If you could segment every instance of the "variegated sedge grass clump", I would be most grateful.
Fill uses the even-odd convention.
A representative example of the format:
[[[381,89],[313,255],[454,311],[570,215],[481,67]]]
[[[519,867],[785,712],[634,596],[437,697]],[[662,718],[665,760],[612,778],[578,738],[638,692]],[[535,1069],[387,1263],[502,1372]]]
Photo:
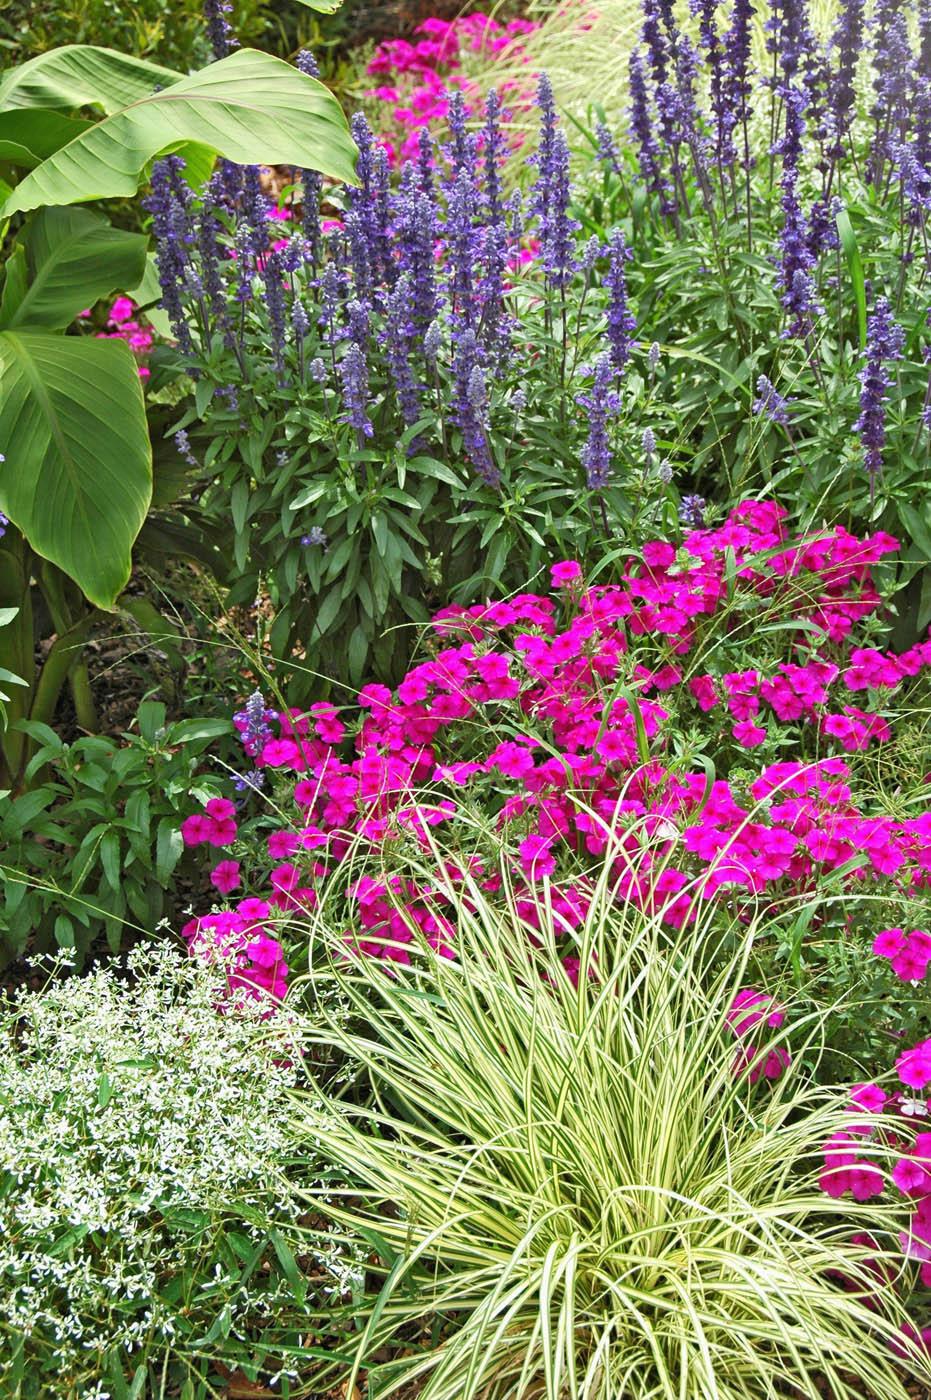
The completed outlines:
[[[740,1073],[730,1012],[754,942],[771,933],[761,915],[736,924],[724,942],[702,915],[684,937],[619,899],[611,872],[623,858],[615,847],[608,858],[578,942],[579,978],[570,977],[557,943],[548,881],[540,894],[540,929],[529,929],[502,867],[502,889],[492,905],[477,873],[446,889],[459,907],[455,957],[425,946],[409,966],[339,952],[330,969],[357,1016],[320,1033],[341,1048],[369,1091],[348,1114],[343,1100],[329,1112],[297,1099],[309,1138],[360,1183],[334,1212],[377,1256],[384,1286],[360,1308],[358,1352],[346,1393],[364,1369],[373,1396],[417,1393],[421,1400],[747,1400],[783,1394],[837,1400],[905,1400],[908,1375],[928,1375],[926,1359],[909,1352],[905,1283],[893,1206],[830,1201],[819,1188],[820,1147],[835,1131],[852,1128],[847,1095],[818,1088],[804,1068],[817,1058],[824,1018],[809,1013],[791,1027],[792,1063],[777,1083]],[[756,1030],[757,1055],[784,1049],[783,1031]],[[424,860],[438,888],[447,853],[434,848]],[[325,901],[316,914],[320,936],[328,918]],[[865,1146],[882,1170],[882,1148]]]
[[[5,1400],[163,1400],[180,1394],[199,1400],[218,1394],[215,1361],[251,1380],[305,1373],[312,1359],[292,1360],[314,1308],[324,1314],[354,1271],[336,1238],[303,1247],[315,1261],[313,1287],[298,1270],[293,1251],[301,1206],[288,1177],[297,1148],[285,1107],[302,1065],[300,1017],[282,1011],[269,1019],[265,1002],[230,1003],[224,970],[187,957],[166,944],[135,949],[122,972],[111,966],[3,999],[0,1008],[0,1392]],[[303,1154],[302,1172],[326,1170]]]

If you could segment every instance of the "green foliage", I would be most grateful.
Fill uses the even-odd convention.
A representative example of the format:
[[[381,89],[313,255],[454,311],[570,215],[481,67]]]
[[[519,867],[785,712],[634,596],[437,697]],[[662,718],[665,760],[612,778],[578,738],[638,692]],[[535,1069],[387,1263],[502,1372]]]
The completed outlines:
[[[57,636],[55,665],[33,682],[33,667],[9,667],[30,681],[15,718],[49,723],[61,685],[70,677],[82,726],[93,729],[93,709],[86,680],[78,675],[80,650],[96,608],[112,609],[129,578],[132,549],[152,500],[152,455],[138,370],[128,346],[119,340],[63,335],[80,309],[117,290],[131,293],[147,275],[145,241],[141,235],[112,229],[98,214],[59,206],[135,192],[153,157],[166,149],[185,148],[193,169],[208,172],[216,151],[240,160],[283,159],[352,179],[354,147],[337,103],[321,85],[279,60],[250,50],[239,51],[190,78],[107,49],[71,46],[37,57],[0,79],[0,148],[4,170],[20,180],[8,194],[4,213],[16,234],[6,245],[0,305],[0,431],[7,461],[0,469],[0,508],[17,527],[0,545],[0,601],[20,611],[15,637],[2,641],[2,658],[30,656],[34,612],[25,602],[36,576]],[[21,730],[4,745],[2,766],[9,781],[19,783],[30,750]],[[104,111],[95,124],[75,115],[91,106]]]
[[[578,937],[579,978],[574,986],[561,959],[559,919],[545,887],[538,895],[539,931],[524,922],[516,896],[491,903],[478,878],[450,884],[442,861],[467,869],[468,859],[445,848],[430,850],[413,875],[456,904],[459,930],[454,960],[421,946],[410,967],[336,957],[332,971],[360,1022],[327,1029],[370,1090],[353,1115],[306,1106],[306,1132],[363,1183],[336,1218],[352,1225],[378,1258],[384,1287],[360,1309],[358,1363],[379,1397],[415,1392],[426,1400],[512,1400],[524,1397],[660,1400],[762,1400],[787,1388],[815,1400],[827,1390],[837,1400],[906,1397],[905,1378],[890,1347],[903,1318],[893,1288],[876,1290],[874,1267],[896,1250],[894,1209],[827,1200],[817,1189],[818,1144],[850,1123],[843,1094],[818,1090],[795,1068],[774,1085],[735,1073],[735,1041],[726,1018],[761,923],[734,927],[733,953],[702,922],[680,939],[617,897],[612,873],[621,850],[609,850],[591,909]],[[818,1017],[794,1026],[793,1051],[813,1047],[823,1029]],[[871,1233],[875,1256],[850,1239],[857,1229]],[[910,1366],[923,1375],[927,1361],[910,1356]]]
[[[24,775],[29,790],[5,800],[0,811],[0,955],[6,962],[28,949],[66,948],[82,961],[104,935],[111,951],[118,951],[128,931],[149,934],[175,903],[165,898],[174,887],[183,850],[177,819],[178,810],[192,792],[204,800],[220,791],[217,781],[198,773],[203,750],[231,727],[224,719],[189,719],[166,723],[165,705],[148,700],[140,706],[135,729],[116,739],[88,736],[67,744],[47,725],[22,720],[17,725],[37,746]]]
[[[137,57],[145,58],[183,72],[197,68],[209,58],[201,0],[133,0],[128,5],[120,0],[67,0],[53,7],[40,7],[27,0],[0,0],[0,44],[10,64],[17,64],[64,44],[94,44],[103,42]],[[243,43],[259,42],[267,25],[261,0],[233,0],[231,22]]]

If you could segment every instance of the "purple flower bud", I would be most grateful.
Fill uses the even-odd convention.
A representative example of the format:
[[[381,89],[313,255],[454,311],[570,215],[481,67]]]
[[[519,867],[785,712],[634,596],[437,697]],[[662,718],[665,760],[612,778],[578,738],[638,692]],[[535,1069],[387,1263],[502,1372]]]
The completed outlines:
[[[454,360],[454,397],[450,412],[451,421],[462,431],[464,450],[484,482],[493,487],[500,486],[500,474],[491,456],[488,439],[488,407],[484,372],[480,363],[480,353],[474,331],[468,328],[457,336]]]
[[[224,0],[204,0],[204,15],[208,40],[210,44],[214,59],[222,59],[234,48],[238,46],[238,42],[233,34],[227,18],[234,6]]]
[[[605,353],[597,361],[594,371],[594,383],[591,392],[577,396],[577,403],[586,410],[589,426],[587,440],[581,455],[589,490],[600,491],[607,486],[611,474],[610,419],[618,413],[620,405],[620,397],[613,387],[614,373],[611,357]]]
[[[882,454],[885,442],[885,414],[892,377],[888,364],[901,358],[904,347],[904,332],[893,318],[888,301],[881,296],[876,301],[868,323],[865,363],[859,374],[861,387],[859,416],[854,426],[864,448],[864,464],[872,482],[882,467]]]
[[[783,426],[788,426],[788,406],[792,401],[779,393],[766,375],[760,375],[757,381],[757,398],[753,401],[752,409],[753,413],[760,416],[765,416],[770,422]]]
[[[625,264],[632,256],[621,229],[617,228],[612,232],[609,242],[609,267],[605,277],[605,285],[609,294],[607,314],[607,334],[610,347],[611,362],[616,374],[622,374],[629,358],[632,345],[632,333],[636,327],[636,320],[628,307]]]
[[[706,499],[696,494],[687,494],[681,498],[679,509],[679,516],[683,524],[694,530],[704,529],[707,504]]]
[[[374,427],[368,415],[368,398],[369,376],[365,357],[359,345],[353,342],[338,366],[345,412],[340,421],[348,423],[355,431],[359,439],[373,437]]]

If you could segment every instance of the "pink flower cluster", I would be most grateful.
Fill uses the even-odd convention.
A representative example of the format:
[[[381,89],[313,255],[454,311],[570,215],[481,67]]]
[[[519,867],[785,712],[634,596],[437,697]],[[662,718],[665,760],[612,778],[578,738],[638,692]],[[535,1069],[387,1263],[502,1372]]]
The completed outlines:
[[[903,981],[919,982],[924,979],[931,957],[931,935],[921,930],[913,930],[907,933],[899,927],[881,930],[874,940],[872,950],[875,955],[889,961],[894,972]]]
[[[382,140],[393,162],[416,156],[420,130],[447,117],[450,85],[460,88],[466,95],[478,97],[479,89],[461,72],[463,56],[467,51],[491,59],[507,51],[511,57],[521,57],[519,39],[540,27],[534,22],[516,17],[504,23],[479,11],[449,21],[431,17],[415,28],[416,41],[397,38],[379,44],[366,71],[381,82],[368,95],[384,105],[398,131],[397,139]]]
[[[229,969],[227,979],[230,995],[235,998],[267,999],[279,1002],[286,996],[288,968],[281,945],[268,922],[273,913],[273,906],[269,901],[253,898],[241,901],[236,909],[207,915],[190,921],[181,931],[191,953],[206,959],[220,956]]]
[[[567,938],[583,923],[591,896],[591,868],[610,850],[617,894],[677,928],[689,924],[720,890],[738,910],[740,895],[776,901],[815,887],[826,872],[840,871],[849,888],[891,888],[899,895],[931,884],[931,811],[906,818],[861,810],[853,796],[851,768],[838,756],[770,761],[745,784],[685,771],[666,756],[669,711],[650,695],[681,693],[681,701],[726,713],[728,730],[794,725],[781,743],[798,743],[807,731],[822,745],[825,731],[817,722],[833,684],[884,693],[931,662],[929,643],[898,657],[846,647],[855,627],[880,606],[869,567],[896,545],[885,534],[857,540],[841,528],[803,541],[785,539],[782,509],[771,501],[740,504],[720,527],[689,532],[680,546],[655,540],[620,565],[620,583],[585,589],[579,564],[569,560],[553,566],[554,595],[521,594],[502,602],[445,609],[435,617],[432,654],[410,669],[396,691],[371,683],[361,690],[355,719],[324,702],[282,716],[265,709],[260,697],[236,719],[257,768],[293,777],[294,819],[269,836],[271,906],[282,913],[311,906],[324,879],[336,878],[348,851],[371,845],[379,873],[346,882],[347,936],[390,958],[407,957],[415,925],[433,947],[453,947],[455,914],[436,891],[383,877],[384,860],[411,839],[426,848],[436,827],[448,825],[459,848],[474,840],[470,825],[460,826],[460,805],[479,804],[492,813],[510,860],[522,915],[530,928],[539,927],[543,896]],[[785,618],[804,619],[807,651],[769,670],[760,665],[682,680],[688,658],[713,636],[712,654],[726,654],[727,628],[743,596]],[[224,845],[236,837],[232,815],[209,806],[182,826],[186,843]],[[239,863],[230,861],[213,871],[216,888],[238,888]],[[502,879],[494,857],[480,877],[493,892]]]
[[[97,333],[97,338],[109,338],[123,340],[133,352],[137,360],[140,378],[149,379],[151,371],[145,361],[145,357],[151,349],[154,341],[154,332],[152,327],[139,321],[134,315],[136,308],[132,299],[122,294],[115,299],[109,311],[107,323],[108,329]],[[80,313],[79,319],[85,319],[91,314],[89,309]]]
[[[851,1125],[849,1130],[834,1134],[824,1147],[824,1168],[819,1179],[823,1190],[836,1199],[848,1194],[861,1201],[883,1195],[888,1183],[895,1187],[909,1212],[905,1228],[898,1238],[906,1258],[920,1264],[919,1276],[923,1284],[931,1287],[931,1132],[913,1132],[913,1122],[929,1116],[929,1104],[923,1097],[886,1090],[874,1083],[862,1083],[852,1088],[849,1106]],[[895,1065],[901,1082],[908,1090],[923,1090],[931,1081],[931,1041],[925,1041],[900,1055]],[[891,1160],[893,1165],[887,1174],[882,1167]],[[926,1341],[931,1335],[927,1328],[922,1334]]]
[[[734,1063],[735,1072],[745,1074],[752,1085],[762,1078],[772,1081],[779,1079],[791,1063],[791,1058],[784,1046],[776,1045],[761,1049],[746,1040],[757,1027],[777,1029],[783,1025],[785,1015],[784,1009],[769,995],[753,988],[743,988],[735,996],[726,1017],[731,1029],[742,1043]]]

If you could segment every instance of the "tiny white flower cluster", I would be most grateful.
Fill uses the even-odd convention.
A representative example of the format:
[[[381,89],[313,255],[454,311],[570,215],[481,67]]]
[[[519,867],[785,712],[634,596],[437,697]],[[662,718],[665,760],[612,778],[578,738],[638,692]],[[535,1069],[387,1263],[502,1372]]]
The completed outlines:
[[[110,968],[52,981],[42,992],[24,991],[0,1004],[4,1032],[0,1052],[0,1274],[6,1339],[18,1337],[24,1357],[42,1364],[35,1395],[98,1394],[104,1356],[115,1348],[130,1353],[200,1338],[223,1312],[224,1335],[239,1335],[242,1319],[274,1315],[277,1302],[293,1301],[286,1281],[259,1269],[242,1282],[236,1256],[267,1241],[270,1225],[287,1234],[303,1211],[286,1170],[296,1151],[287,1099],[301,1072],[300,1020],[282,1013],[263,1019],[261,1006],[224,1006],[225,973],[162,944],[135,950],[122,971]]]

